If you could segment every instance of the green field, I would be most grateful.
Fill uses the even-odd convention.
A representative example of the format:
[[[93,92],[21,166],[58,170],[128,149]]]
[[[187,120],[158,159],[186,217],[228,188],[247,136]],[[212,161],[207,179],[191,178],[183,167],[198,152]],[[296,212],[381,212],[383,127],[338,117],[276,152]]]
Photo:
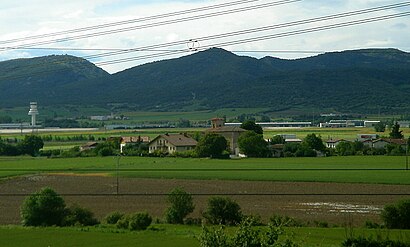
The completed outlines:
[[[210,159],[129,157],[121,157],[119,161],[120,176],[128,177],[198,179],[244,180],[263,181],[296,181],[329,182],[373,183],[390,184],[410,184],[410,171],[405,171],[405,157],[401,156],[352,156],[346,157],[300,158],[280,158],[224,160]],[[43,172],[56,172],[105,173],[116,174],[116,168],[118,157],[63,158],[48,159],[44,158],[16,157],[0,157],[0,177],[6,177],[23,174],[29,174]]]
[[[133,232],[106,227],[60,228],[53,227],[43,228],[35,228],[12,226],[6,226],[0,227],[0,246],[60,246],[131,246],[158,247],[156,246],[179,247],[195,247],[200,246],[197,237],[202,229],[198,226],[166,225],[152,225],[149,230],[140,232]],[[288,233],[293,232],[295,235],[294,239],[304,246],[339,246],[346,236],[346,229],[342,228],[287,228]],[[383,230],[353,229],[356,235],[372,236],[375,237],[379,235],[393,239],[410,240],[410,230]]]

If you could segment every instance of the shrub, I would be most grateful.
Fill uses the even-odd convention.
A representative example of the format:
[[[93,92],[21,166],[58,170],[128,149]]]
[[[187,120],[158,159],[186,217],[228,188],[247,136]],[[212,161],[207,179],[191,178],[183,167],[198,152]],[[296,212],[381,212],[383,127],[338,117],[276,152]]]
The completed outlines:
[[[122,229],[128,229],[129,227],[129,215],[125,215],[117,221],[116,226],[117,228]]]
[[[269,220],[272,225],[276,227],[301,227],[306,226],[304,223],[299,220],[287,216],[274,215],[270,217],[270,220]]]
[[[61,226],[66,212],[65,207],[65,203],[62,197],[56,193],[53,189],[47,187],[31,195],[25,199],[22,205],[21,210],[21,216],[23,220],[23,225],[28,226]]]
[[[117,224],[118,221],[123,218],[125,214],[117,211],[116,211],[114,212],[113,212],[109,214],[104,218],[104,222],[108,224]]]
[[[207,219],[209,223],[213,224],[234,225],[239,223],[242,219],[242,215],[240,207],[238,203],[234,201],[227,197],[211,197],[208,201],[208,205],[206,210],[203,216]]]
[[[116,227],[121,229],[138,230],[144,230],[148,228],[148,227],[152,222],[152,218],[148,213],[144,212],[140,212],[129,215],[126,215],[117,221],[116,226]]]
[[[181,188],[174,188],[168,195],[167,202],[171,204],[171,205],[166,211],[165,216],[167,223],[174,224],[183,224],[183,221],[186,216],[190,213],[192,213],[195,207],[193,201],[192,196]]]
[[[342,244],[343,247],[410,247],[410,243],[406,243],[401,241],[395,240],[397,241],[386,239],[377,239],[367,238],[360,236],[359,237],[351,238],[346,239]]]
[[[152,222],[152,218],[148,213],[144,212],[142,213],[136,213],[129,216],[129,226],[128,226],[130,230],[146,230],[151,223]]]
[[[76,225],[83,226],[91,226],[99,224],[99,222],[94,216],[94,215],[89,209],[83,208],[77,205],[75,205],[71,207],[66,209],[66,213],[64,221],[64,225],[67,226],[72,226]]]
[[[395,204],[385,206],[381,214],[382,219],[384,223],[387,228],[398,229],[410,229],[410,199],[406,199],[408,200],[402,200]]]
[[[222,225],[217,228],[212,228],[208,229],[207,227],[203,226],[202,231],[199,237],[200,245],[202,247],[230,247],[247,246],[252,247],[267,246],[280,246],[293,247],[300,246],[287,236],[278,238],[286,233],[281,227],[276,227],[270,224],[268,226],[266,230],[262,227],[253,227],[252,219],[245,218],[240,224],[233,236],[228,236],[224,229]]]

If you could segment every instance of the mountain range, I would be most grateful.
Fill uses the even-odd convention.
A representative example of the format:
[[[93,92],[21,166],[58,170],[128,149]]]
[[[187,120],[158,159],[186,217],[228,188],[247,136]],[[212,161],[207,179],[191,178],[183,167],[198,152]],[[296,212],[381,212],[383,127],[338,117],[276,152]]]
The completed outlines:
[[[219,48],[213,48],[183,57],[144,64],[114,74],[110,74],[84,59],[66,55],[50,56],[26,59],[19,59],[0,62],[0,106],[7,107],[27,105],[29,101],[38,101],[40,105],[68,104],[73,105],[105,105],[114,103],[118,104],[133,105],[135,109],[148,110],[175,110],[187,108],[194,110],[233,107],[265,107],[275,111],[294,108],[305,109],[327,109],[338,111],[360,113],[382,112],[393,113],[410,113],[410,54],[396,49],[370,49],[332,52],[306,58],[291,60],[268,57],[258,59],[245,56],[239,56]]]

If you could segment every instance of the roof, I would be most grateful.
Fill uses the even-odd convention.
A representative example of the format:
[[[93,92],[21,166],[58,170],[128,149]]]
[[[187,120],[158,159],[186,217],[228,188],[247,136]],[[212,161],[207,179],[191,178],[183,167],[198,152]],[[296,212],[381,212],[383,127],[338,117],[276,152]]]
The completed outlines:
[[[90,147],[94,147],[99,144],[96,142],[88,142],[80,147],[85,148]]]
[[[388,143],[402,145],[406,145],[407,143],[408,142],[404,139],[399,139],[385,138],[382,138],[378,139],[372,142],[376,143],[375,142],[383,141]]]
[[[197,145],[197,141],[194,139],[185,134],[164,134],[158,136],[151,141],[150,144],[152,143],[159,138],[163,138],[173,145],[177,147],[180,146],[195,146]]]
[[[150,138],[147,136],[128,136],[126,137],[121,137],[121,142],[124,143],[129,143],[146,142],[150,142]]]
[[[246,130],[241,128],[237,126],[223,126],[221,127],[213,128],[205,130],[208,132],[217,132],[215,133],[222,132],[246,132]]]
[[[342,139],[331,139],[325,142],[328,143],[335,143],[342,142],[346,142],[346,140]]]
[[[286,143],[291,142],[302,142],[302,140],[297,138],[288,138],[290,139],[285,139],[285,141]]]

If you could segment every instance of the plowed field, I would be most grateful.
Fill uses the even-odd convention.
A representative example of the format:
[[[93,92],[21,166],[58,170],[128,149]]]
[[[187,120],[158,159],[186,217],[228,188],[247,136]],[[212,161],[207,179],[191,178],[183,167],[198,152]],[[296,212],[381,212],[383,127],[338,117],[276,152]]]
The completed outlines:
[[[283,182],[233,181],[211,180],[184,180],[160,179],[118,178],[118,189],[119,195],[116,195],[117,189],[117,181],[115,177],[106,176],[102,174],[84,174],[80,176],[71,174],[60,175],[56,174],[41,174],[37,175],[24,176],[0,181],[0,224],[15,224],[20,222],[19,209],[25,196],[46,186],[50,186],[63,196],[68,205],[77,204],[89,208],[100,218],[110,212],[119,210],[124,212],[147,211],[155,217],[161,218],[166,207],[166,194],[175,187],[181,187],[193,194],[196,206],[195,212],[190,217],[199,217],[206,207],[206,200],[213,195],[226,195],[236,200],[241,206],[244,213],[261,215],[263,219],[267,219],[274,214],[287,215],[309,221],[324,221],[334,224],[341,225],[348,222],[361,226],[366,219],[378,221],[380,212],[384,205],[407,197],[398,194],[408,194],[410,190],[410,185],[353,184],[341,183]]]

